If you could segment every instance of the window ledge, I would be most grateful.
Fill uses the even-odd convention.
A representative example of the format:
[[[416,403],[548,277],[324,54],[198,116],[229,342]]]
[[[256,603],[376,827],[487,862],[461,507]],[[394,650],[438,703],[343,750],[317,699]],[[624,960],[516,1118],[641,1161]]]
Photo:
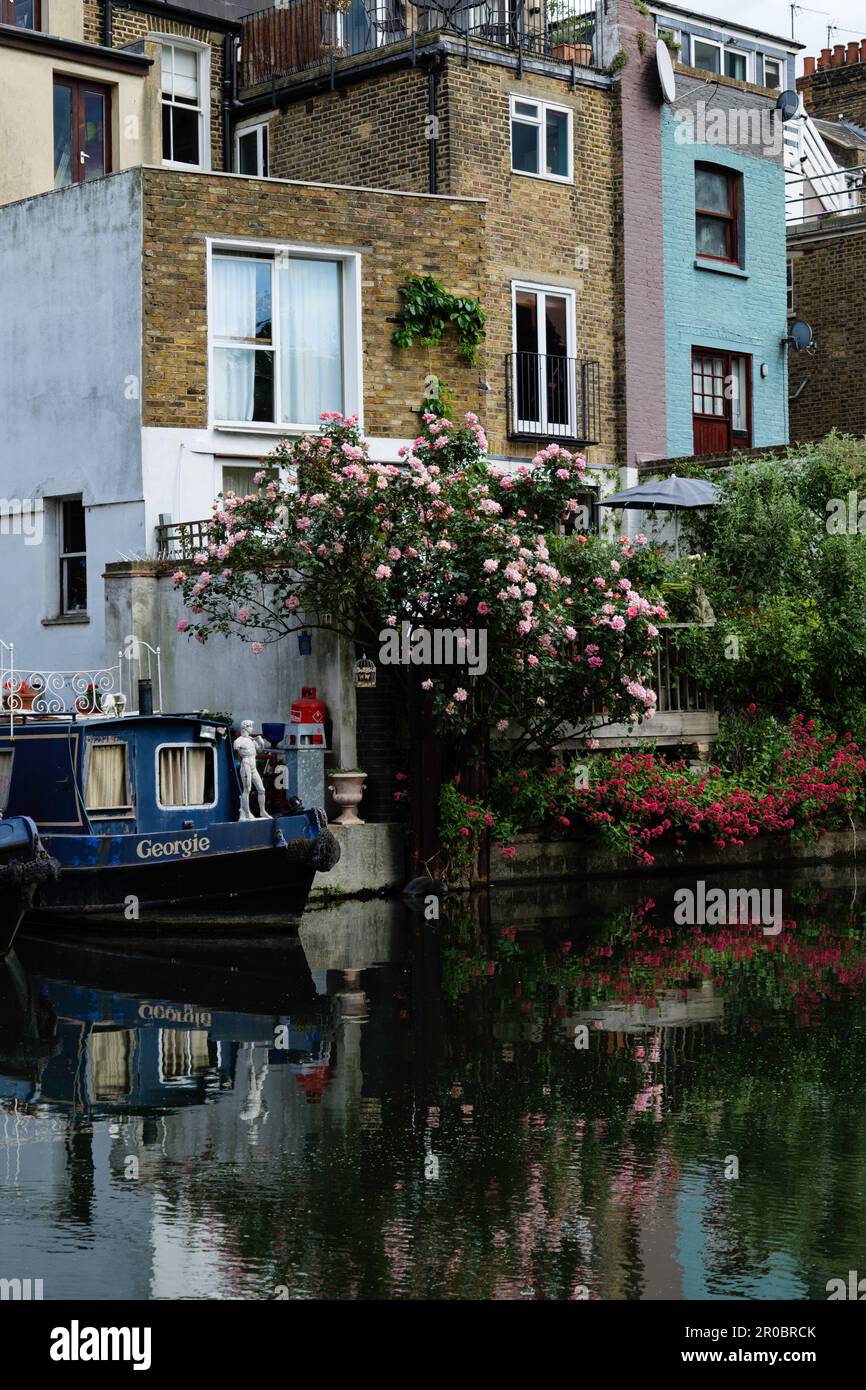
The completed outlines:
[[[42,625],[47,627],[73,625],[86,625],[90,623],[91,619],[88,613],[76,614],[62,615],[41,619]]]
[[[731,276],[735,278],[746,280],[750,278],[749,273],[739,266],[729,265],[722,262],[717,262],[696,258],[694,262],[695,268],[704,271]]]

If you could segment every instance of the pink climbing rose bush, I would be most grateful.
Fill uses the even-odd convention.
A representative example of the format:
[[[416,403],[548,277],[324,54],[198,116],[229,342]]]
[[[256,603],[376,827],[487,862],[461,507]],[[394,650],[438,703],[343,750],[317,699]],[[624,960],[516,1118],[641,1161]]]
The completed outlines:
[[[628,576],[637,542],[607,543],[585,534],[569,534],[587,484],[587,462],[554,443],[515,468],[489,461],[484,429],[471,411],[459,423],[426,413],[422,432],[394,463],[373,461],[354,417],[326,414],[317,433],[280,445],[264,463],[248,496],[226,495],[215,504],[205,549],[174,578],[190,610],[183,629],[201,642],[218,635],[239,637],[254,652],[303,630],[325,628],[342,633],[403,673],[416,672],[438,725],[459,734],[483,723],[528,745],[552,748],[570,733],[586,734],[597,712],[632,723],[652,717],[657,699],[651,684],[659,624],[667,616],[663,605]],[[472,633],[459,664],[425,664],[423,671],[409,660],[420,630]]]

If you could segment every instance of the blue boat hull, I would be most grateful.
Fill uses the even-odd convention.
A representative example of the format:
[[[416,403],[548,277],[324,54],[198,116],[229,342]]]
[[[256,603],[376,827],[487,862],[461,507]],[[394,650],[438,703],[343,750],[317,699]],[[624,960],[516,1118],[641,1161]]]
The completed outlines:
[[[37,889],[31,915],[43,922],[73,918],[94,923],[125,924],[133,932],[140,922],[175,924],[186,920],[210,930],[224,920],[236,927],[249,915],[251,927],[259,927],[262,913],[290,924],[303,913],[316,871],[327,871],[339,858],[339,846],[320,813],[312,810],[293,816],[219,823],[194,830],[106,835],[43,835],[44,847],[60,862],[60,878]]]

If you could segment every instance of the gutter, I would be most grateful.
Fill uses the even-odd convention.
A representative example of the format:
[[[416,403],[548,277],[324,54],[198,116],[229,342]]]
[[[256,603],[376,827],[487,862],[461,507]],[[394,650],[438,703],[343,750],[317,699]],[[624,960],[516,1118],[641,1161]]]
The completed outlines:
[[[81,42],[35,32],[14,26],[0,24],[0,47],[13,48],[50,57],[64,59],[144,77],[153,60],[143,54],[126,49],[109,49],[101,45]]]

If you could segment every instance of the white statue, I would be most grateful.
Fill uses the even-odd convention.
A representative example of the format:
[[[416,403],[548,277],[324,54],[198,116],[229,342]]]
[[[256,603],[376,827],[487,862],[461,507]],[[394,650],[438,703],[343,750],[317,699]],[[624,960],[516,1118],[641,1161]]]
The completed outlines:
[[[253,721],[246,720],[241,723],[241,734],[235,741],[233,746],[240,763],[241,798],[239,819],[243,821],[257,818],[250,811],[250,797],[252,789],[256,792],[259,808],[259,818],[271,818],[265,810],[265,788],[256,764],[256,754],[264,751],[265,745],[261,736],[252,737]]]

